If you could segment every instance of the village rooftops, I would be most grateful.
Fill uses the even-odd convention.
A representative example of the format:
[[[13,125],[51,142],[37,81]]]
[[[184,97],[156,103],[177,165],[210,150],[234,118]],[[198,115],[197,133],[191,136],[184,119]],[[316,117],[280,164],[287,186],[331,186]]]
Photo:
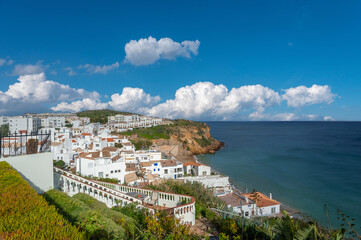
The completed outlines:
[[[126,163],[126,170],[127,172],[132,171],[136,171],[137,169],[136,164],[134,163]]]
[[[93,134],[85,133],[80,134],[83,136],[91,136]]]
[[[278,205],[281,203],[277,201],[273,199],[272,199],[265,195],[259,192],[254,192],[256,193],[243,193],[242,196],[246,197],[255,202],[258,207],[266,207],[271,206]],[[257,195],[257,200],[256,198]]]
[[[114,152],[118,150],[118,148],[116,147],[105,147],[101,150],[106,151]]]
[[[245,199],[244,199],[232,192],[221,196],[218,196],[220,199],[224,201],[227,205],[231,205],[233,207],[238,207],[242,205],[248,205],[253,203],[252,201],[246,202]]]
[[[111,157],[111,155],[109,151],[101,151],[96,152],[87,152],[89,153],[83,152],[78,155],[82,158],[92,159],[93,160],[97,158],[107,158]]]
[[[174,160],[162,160],[160,161],[162,165],[162,167],[164,167],[176,166],[179,164]]]
[[[204,164],[192,161],[188,161],[188,162],[182,165],[187,166],[202,166],[200,165],[207,166],[205,165]]]

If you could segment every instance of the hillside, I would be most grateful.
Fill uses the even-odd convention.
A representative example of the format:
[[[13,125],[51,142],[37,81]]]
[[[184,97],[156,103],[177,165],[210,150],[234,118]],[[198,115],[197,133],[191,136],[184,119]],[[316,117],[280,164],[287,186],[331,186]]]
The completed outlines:
[[[0,239],[86,239],[84,232],[81,232],[61,215],[57,211],[55,207],[48,204],[46,200],[42,196],[38,195],[34,189],[21,177],[19,173],[12,168],[7,162],[0,162]]]
[[[120,134],[129,136],[138,149],[144,147],[146,148],[152,145],[173,147],[172,154],[177,156],[178,159],[192,160],[194,155],[212,153],[220,149],[225,144],[213,138],[210,133],[210,127],[205,123],[188,120],[179,119],[174,121],[174,123],[170,125],[163,125],[150,128],[138,129],[122,133]]]
[[[118,114],[129,115],[133,114],[133,113],[117,111],[105,109],[103,110],[89,110],[76,113],[78,117],[89,117],[91,122],[94,123],[98,122],[103,124],[107,123],[108,117],[109,116],[114,116]]]

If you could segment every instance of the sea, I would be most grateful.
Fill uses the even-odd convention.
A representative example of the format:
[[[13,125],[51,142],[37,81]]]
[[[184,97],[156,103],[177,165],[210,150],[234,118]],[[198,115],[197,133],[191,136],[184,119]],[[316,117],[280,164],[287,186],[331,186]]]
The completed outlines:
[[[356,226],[361,227],[361,122],[207,122],[211,129],[211,133],[213,137],[225,143],[224,147],[216,153],[198,156],[198,160],[210,166],[214,169],[229,177],[240,190],[250,192],[254,189],[267,194],[272,193],[274,199],[300,211],[305,215],[311,217],[326,227],[338,228],[342,223],[338,218],[338,209],[355,221]]]

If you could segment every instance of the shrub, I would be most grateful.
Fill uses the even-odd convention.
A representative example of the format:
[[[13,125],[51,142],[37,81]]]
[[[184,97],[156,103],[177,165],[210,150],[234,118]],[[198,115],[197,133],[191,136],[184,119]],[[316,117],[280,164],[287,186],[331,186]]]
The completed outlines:
[[[6,162],[0,162],[0,239],[85,239],[84,233],[80,232],[73,226],[62,216],[58,214],[55,207],[48,204],[42,196],[38,195],[34,189]]]
[[[87,233],[87,237],[93,239],[124,239],[126,235],[125,229],[121,226],[116,224],[113,220],[103,215],[98,209],[94,209],[90,207],[83,201],[78,199],[77,195],[70,197],[65,193],[61,192],[57,190],[51,190],[43,194],[45,199],[49,202],[57,207],[60,213],[64,216],[71,222]],[[106,207],[103,203],[99,202],[99,204],[102,204]]]

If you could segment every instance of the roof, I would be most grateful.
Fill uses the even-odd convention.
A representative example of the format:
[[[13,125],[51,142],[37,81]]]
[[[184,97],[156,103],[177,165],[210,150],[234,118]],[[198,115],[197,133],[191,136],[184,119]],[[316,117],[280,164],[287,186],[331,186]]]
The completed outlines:
[[[126,174],[124,177],[126,183],[130,183],[138,179],[140,179],[135,172],[131,172],[133,173]]]
[[[122,157],[119,155],[114,156],[111,160],[113,161],[116,161]]]
[[[85,133],[80,134],[83,136],[91,136],[93,134]]]
[[[53,142],[52,141],[51,146],[58,146],[62,144],[61,142]]]
[[[224,201],[227,205],[231,205],[233,207],[239,207],[241,204],[242,201],[242,205],[246,205],[251,204],[253,203],[248,203],[240,197],[235,194],[236,193],[228,193],[228,194],[220,196],[218,196],[220,199]]]
[[[141,167],[148,167],[152,166],[152,163],[150,162],[142,162],[140,163]]]
[[[126,163],[126,171],[136,171],[137,169],[136,164],[134,163]]]
[[[197,162],[192,161],[188,161],[188,162],[183,165],[186,166],[190,166],[188,165],[195,166],[199,166],[204,165],[202,166],[207,166],[207,165]]]
[[[105,147],[101,150],[105,151],[103,150],[107,151],[114,152],[118,150],[118,148],[116,147]]]
[[[245,197],[247,197],[251,200],[256,203],[258,207],[266,207],[271,206],[278,205],[281,203],[273,199],[271,199],[267,196],[259,192],[254,192],[256,193],[245,193],[241,194]],[[254,196],[255,194],[258,195],[258,199],[256,202],[256,197]]]
[[[87,153],[83,152],[79,154],[80,157],[94,160],[96,158],[100,158],[100,151],[96,151],[98,152],[89,152]],[[102,157],[111,157],[110,152],[108,151],[101,151],[102,153]]]
[[[161,160],[161,164],[163,168],[164,167],[177,166],[178,165],[176,161],[171,159],[169,160]]]

